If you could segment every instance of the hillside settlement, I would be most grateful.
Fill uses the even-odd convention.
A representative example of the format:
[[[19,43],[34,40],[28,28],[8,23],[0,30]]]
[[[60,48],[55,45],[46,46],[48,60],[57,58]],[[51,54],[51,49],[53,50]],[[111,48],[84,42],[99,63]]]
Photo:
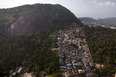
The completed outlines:
[[[90,68],[93,67],[93,63],[91,55],[89,51],[88,46],[85,39],[84,38],[85,34],[84,36],[84,31],[82,27],[80,28],[76,26],[75,27],[63,30],[60,30],[58,33],[58,39],[57,37],[58,43],[57,41],[58,47],[58,53],[60,66],[60,70],[61,76],[59,77],[92,77],[92,76],[94,73],[92,69]]]

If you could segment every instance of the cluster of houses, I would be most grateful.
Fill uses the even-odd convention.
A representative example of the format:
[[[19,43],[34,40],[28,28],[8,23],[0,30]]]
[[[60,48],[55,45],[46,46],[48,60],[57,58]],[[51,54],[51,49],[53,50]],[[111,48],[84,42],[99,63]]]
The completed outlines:
[[[92,77],[93,73],[94,74],[92,70],[91,71],[90,67],[93,66],[93,62],[88,48],[86,42],[84,38],[84,33],[83,28],[80,28],[76,26],[75,27],[63,30],[61,30],[58,32],[58,36],[57,38],[58,42],[57,43],[59,47],[58,48],[58,52],[60,67],[61,77],[80,77],[78,76],[87,77]]]

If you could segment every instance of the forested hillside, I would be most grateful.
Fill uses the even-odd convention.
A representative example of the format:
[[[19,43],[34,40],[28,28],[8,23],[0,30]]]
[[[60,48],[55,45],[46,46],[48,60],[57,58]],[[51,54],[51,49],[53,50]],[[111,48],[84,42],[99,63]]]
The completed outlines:
[[[99,63],[104,65],[104,68],[102,68],[96,69],[96,73],[98,77],[101,77],[106,76],[110,77],[114,74],[116,73],[116,30],[111,29],[107,28],[99,27],[85,27],[85,33],[87,42],[91,53],[93,58],[93,60],[95,63]]]
[[[70,23],[74,22],[78,24],[82,25],[82,24],[71,11],[64,7],[58,4],[54,5],[50,4],[36,4],[32,5],[26,5],[18,7],[6,9],[0,9],[0,22],[1,22],[6,26],[2,29],[5,29],[6,32],[13,34],[22,34],[35,33],[39,31],[39,29],[43,29],[45,30],[49,27],[63,27],[61,26],[72,24]]]
[[[56,43],[56,39],[54,38],[49,37],[50,33],[51,32],[39,31],[37,34],[33,35],[34,34],[22,35],[0,35],[0,77],[7,76],[9,75],[10,71],[11,70],[16,69],[14,68],[20,67],[20,66],[25,68],[24,71],[27,72],[33,72],[31,71],[35,72],[35,76],[38,77],[40,71],[44,70],[49,74],[59,73],[59,65],[58,58],[56,54],[58,52],[54,52],[53,53],[52,48],[57,47]]]
[[[56,42],[56,37],[50,37],[50,36],[56,29],[55,27],[54,29],[48,28],[45,32],[43,29],[38,31],[36,34],[19,35],[12,35],[7,33],[3,28],[4,28],[4,23],[3,25],[1,21],[0,26],[0,77],[7,76],[11,75],[10,74],[11,69],[12,70],[16,71],[14,70],[18,67],[23,67],[24,72],[35,72],[35,77],[37,77],[39,76],[39,72],[44,70],[45,72],[46,70],[47,74],[52,74],[56,76],[57,75],[58,77],[59,73],[59,67],[58,56],[56,54],[57,52],[52,51],[52,47],[53,48],[57,47]]]

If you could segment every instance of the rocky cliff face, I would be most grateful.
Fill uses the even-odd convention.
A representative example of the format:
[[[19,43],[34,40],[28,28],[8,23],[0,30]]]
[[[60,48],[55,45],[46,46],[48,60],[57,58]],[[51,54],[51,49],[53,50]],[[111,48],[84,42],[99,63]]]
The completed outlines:
[[[78,25],[82,25],[80,21],[76,18],[74,14],[69,11],[69,10],[64,7],[60,5],[56,5],[44,4],[37,4],[33,5],[27,5],[14,8],[8,9],[1,9],[0,12],[0,21],[4,21],[5,29],[8,32],[12,34],[22,34],[35,33],[41,28],[47,27],[49,26],[64,25],[74,22],[78,24]]]

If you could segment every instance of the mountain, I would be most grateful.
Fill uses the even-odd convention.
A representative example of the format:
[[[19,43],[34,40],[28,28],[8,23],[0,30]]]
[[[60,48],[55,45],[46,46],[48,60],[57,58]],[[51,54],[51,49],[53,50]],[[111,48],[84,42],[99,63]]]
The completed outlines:
[[[47,29],[49,27],[61,27],[65,25],[68,25],[74,22],[78,24],[78,25],[82,25],[82,24],[79,19],[77,19],[75,15],[70,11],[64,7],[58,4],[54,5],[48,4],[35,4],[33,5],[26,5],[18,7],[7,9],[0,9],[0,27],[4,27],[2,28],[5,29],[6,32],[13,34],[23,34],[34,33],[38,32],[39,29]]]
[[[82,17],[84,18],[79,18],[83,23],[83,24],[91,26],[98,26],[111,27],[116,27],[116,17],[109,18],[99,19],[95,19],[88,17]]]
[[[116,17],[111,17],[113,18],[110,18],[98,19],[98,22],[104,25],[111,27],[116,27]]]
[[[84,17],[82,18],[78,18],[82,21],[87,22],[96,22],[96,20],[92,18],[88,17]]]

